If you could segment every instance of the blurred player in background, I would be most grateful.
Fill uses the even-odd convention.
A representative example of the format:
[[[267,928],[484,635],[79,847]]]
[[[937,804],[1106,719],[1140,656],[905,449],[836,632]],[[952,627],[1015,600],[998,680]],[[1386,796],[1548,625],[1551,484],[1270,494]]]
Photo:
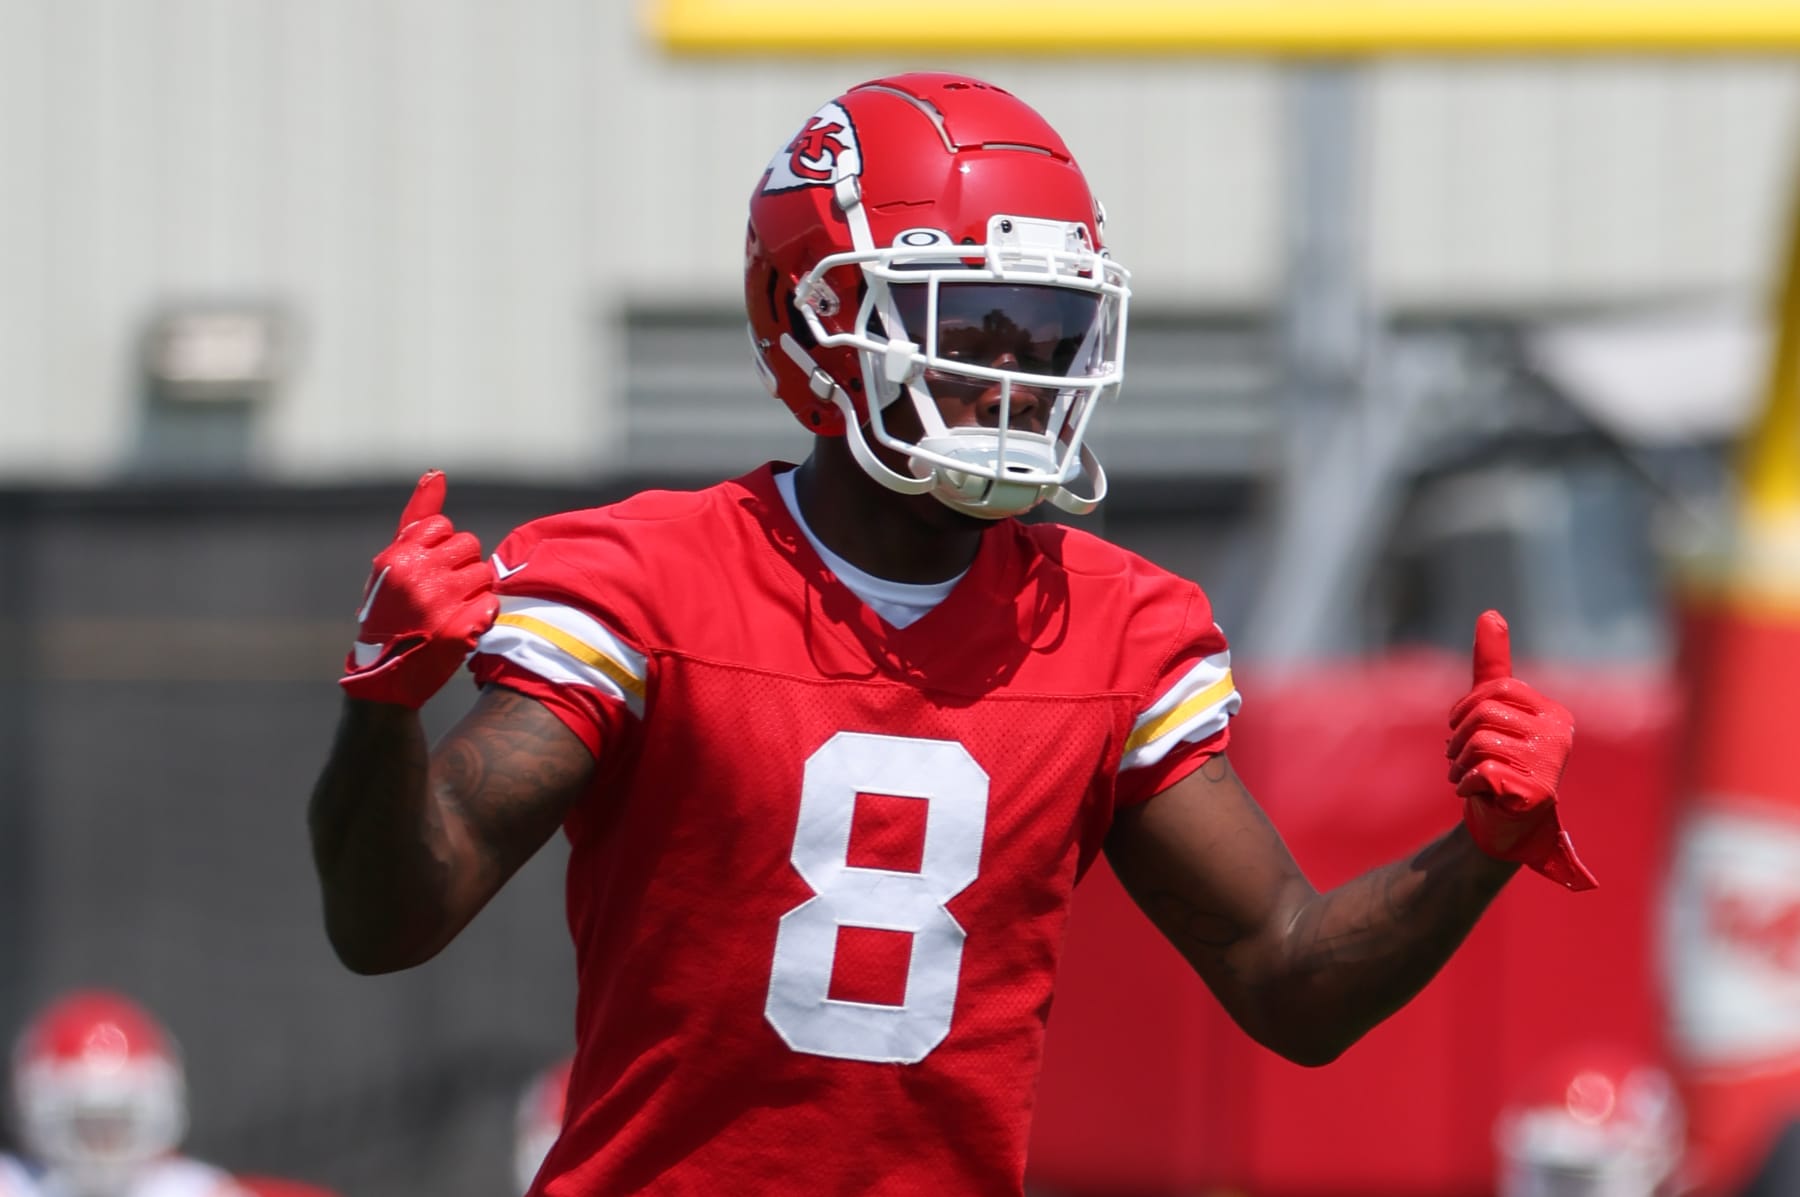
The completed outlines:
[[[526,1193],[562,1130],[570,1074],[573,1061],[566,1059],[538,1073],[522,1094],[516,1114],[514,1172],[518,1193]]]
[[[245,1176],[238,1179],[239,1186],[247,1191],[249,1197],[338,1197],[335,1193],[320,1187],[301,1182],[257,1176]]]
[[[1477,624],[1473,689],[1453,707],[1447,754],[1464,821],[1414,856],[1321,895],[1308,882],[1224,755],[1238,699],[1225,638],[1201,589],[1087,533],[1018,519],[1044,502],[1076,514],[1100,503],[1106,477],[1086,444],[1090,420],[1122,383],[1129,281],[1104,249],[1101,211],[1062,140],[1033,110],[1001,89],[958,75],[906,75],[860,85],[817,111],[773,160],[752,193],[745,264],[751,342],[760,379],[816,436],[811,456],[693,493],[658,492],[525,525],[487,559],[443,514],[443,476],[423,477],[367,584],[342,685],[348,702],[309,812],[328,933],[347,966],[370,974],[413,966],[439,952],[559,826],[572,843],[567,894],[581,982],[567,1121],[530,1193],[537,1197],[623,1193],[1018,1194],[1056,962],[1074,884],[1103,849],[1130,892],[1251,1036],[1305,1065],[1329,1062],[1427,983],[1522,862],[1575,889],[1592,885],[1560,827],[1554,797],[1572,739],[1568,713],[1512,676],[1504,621],[1491,612]],[[430,752],[417,712],[470,655],[481,692],[472,711]]]
[[[1687,1191],[1680,1176],[1685,1134],[1683,1107],[1673,1079],[1664,1068],[1643,1054],[1613,1045],[1589,1044],[1561,1053],[1536,1071],[1527,1088],[1508,1101],[1496,1124],[1496,1148],[1501,1170],[1497,1197],[1673,1197]]]
[[[139,1005],[117,994],[98,990],[74,992],[52,1003],[26,1028],[15,1049],[12,1077],[13,1117],[23,1158],[0,1156],[0,1197],[256,1197],[221,1170],[177,1154],[188,1125],[185,1075],[177,1046],[165,1029]]]

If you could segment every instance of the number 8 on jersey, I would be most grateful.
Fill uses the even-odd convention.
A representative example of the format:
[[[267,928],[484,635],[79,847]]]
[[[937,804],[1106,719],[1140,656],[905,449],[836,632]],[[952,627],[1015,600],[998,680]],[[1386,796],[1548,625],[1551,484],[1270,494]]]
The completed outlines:
[[[805,764],[796,836],[790,860],[815,895],[780,918],[765,1016],[787,1044],[798,1052],[871,1062],[917,1063],[939,1045],[949,1032],[956,999],[965,933],[946,905],[977,878],[987,814],[989,778],[960,742],[840,731],[809,757]],[[844,926],[910,933],[912,941],[903,1005],[889,1006],[832,999],[829,995],[839,931]],[[849,863],[851,833],[859,793],[925,800],[926,812],[921,863],[917,873],[854,866]]]

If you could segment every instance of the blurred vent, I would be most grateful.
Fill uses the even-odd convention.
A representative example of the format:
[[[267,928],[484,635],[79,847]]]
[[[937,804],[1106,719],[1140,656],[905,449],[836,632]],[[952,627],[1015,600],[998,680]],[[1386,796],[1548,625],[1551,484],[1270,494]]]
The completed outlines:
[[[141,413],[134,468],[141,474],[180,477],[242,476],[252,469],[258,426],[287,369],[291,338],[285,313],[273,302],[225,300],[168,304],[149,317],[140,343]]]

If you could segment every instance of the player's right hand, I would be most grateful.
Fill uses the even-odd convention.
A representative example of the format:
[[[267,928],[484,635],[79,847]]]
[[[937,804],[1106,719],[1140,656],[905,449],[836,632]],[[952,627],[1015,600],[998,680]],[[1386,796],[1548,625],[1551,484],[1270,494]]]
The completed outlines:
[[[445,475],[435,469],[423,475],[405,508],[394,540],[375,557],[358,614],[359,630],[339,682],[349,697],[418,709],[456,673],[481,636],[492,626],[500,610],[495,575],[474,534],[458,532],[441,512],[446,490]]]

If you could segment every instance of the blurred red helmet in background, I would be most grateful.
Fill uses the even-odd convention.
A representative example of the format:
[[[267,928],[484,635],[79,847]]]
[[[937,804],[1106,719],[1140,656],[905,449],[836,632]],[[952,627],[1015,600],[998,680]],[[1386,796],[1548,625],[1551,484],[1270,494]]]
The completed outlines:
[[[15,1048],[12,1084],[20,1144],[31,1157],[82,1193],[107,1193],[122,1187],[140,1166],[175,1149],[188,1127],[185,1081],[178,1050],[163,1026],[140,1006],[115,992],[94,990],[71,993],[50,1004],[24,1031]]]

